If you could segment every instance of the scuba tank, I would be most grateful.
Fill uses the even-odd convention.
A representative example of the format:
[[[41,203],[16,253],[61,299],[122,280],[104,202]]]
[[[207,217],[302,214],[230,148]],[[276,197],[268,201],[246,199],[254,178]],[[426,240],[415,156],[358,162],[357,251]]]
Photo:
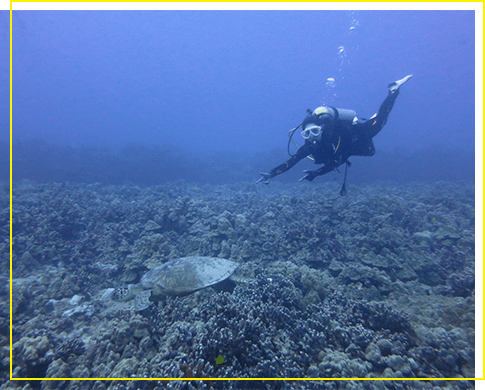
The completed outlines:
[[[355,111],[350,109],[343,109],[332,107],[328,107],[322,106],[317,108],[311,113],[315,116],[319,116],[324,114],[328,114],[335,122],[340,121],[345,122],[352,123],[357,120],[357,115]]]

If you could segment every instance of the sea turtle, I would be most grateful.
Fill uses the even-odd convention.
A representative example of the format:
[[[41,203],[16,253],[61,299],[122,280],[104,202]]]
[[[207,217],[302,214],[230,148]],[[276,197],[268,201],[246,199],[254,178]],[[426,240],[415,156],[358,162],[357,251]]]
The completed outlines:
[[[223,281],[230,277],[238,266],[235,262],[226,259],[214,257],[190,256],[171,260],[161,265],[150,270],[144,274],[138,284],[132,284],[117,290],[117,297],[126,301],[135,297],[135,310],[139,311],[143,310],[149,306],[151,295],[155,298],[164,295],[186,295],[201,289]]]

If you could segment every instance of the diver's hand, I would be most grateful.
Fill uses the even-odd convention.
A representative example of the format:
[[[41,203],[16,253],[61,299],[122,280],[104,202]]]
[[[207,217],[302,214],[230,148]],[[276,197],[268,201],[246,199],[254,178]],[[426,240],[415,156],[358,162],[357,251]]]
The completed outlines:
[[[266,185],[269,184],[270,179],[274,176],[270,173],[268,173],[260,172],[261,178],[257,180],[255,184],[257,184],[261,182]]]
[[[305,176],[299,179],[299,182],[306,180],[311,181],[317,176],[316,171],[306,170],[304,170]]]

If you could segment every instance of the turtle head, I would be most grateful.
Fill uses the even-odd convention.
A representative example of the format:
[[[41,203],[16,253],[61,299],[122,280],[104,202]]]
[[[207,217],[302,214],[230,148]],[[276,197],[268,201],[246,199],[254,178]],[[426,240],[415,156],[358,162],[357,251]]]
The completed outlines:
[[[127,301],[132,299],[139,293],[143,290],[143,287],[139,284],[130,284],[126,286],[122,286],[116,289],[113,296],[115,299],[123,301]]]

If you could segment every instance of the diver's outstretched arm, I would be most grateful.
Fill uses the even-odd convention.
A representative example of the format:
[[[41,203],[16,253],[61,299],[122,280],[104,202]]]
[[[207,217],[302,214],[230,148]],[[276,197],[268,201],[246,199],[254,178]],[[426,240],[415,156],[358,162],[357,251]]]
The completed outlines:
[[[289,170],[298,162],[310,154],[310,150],[306,143],[298,149],[297,153],[290,158],[290,159],[285,162],[274,168],[268,173],[262,172],[260,174],[262,177],[254,183],[256,184],[261,182],[265,184],[269,184],[270,179]]]

